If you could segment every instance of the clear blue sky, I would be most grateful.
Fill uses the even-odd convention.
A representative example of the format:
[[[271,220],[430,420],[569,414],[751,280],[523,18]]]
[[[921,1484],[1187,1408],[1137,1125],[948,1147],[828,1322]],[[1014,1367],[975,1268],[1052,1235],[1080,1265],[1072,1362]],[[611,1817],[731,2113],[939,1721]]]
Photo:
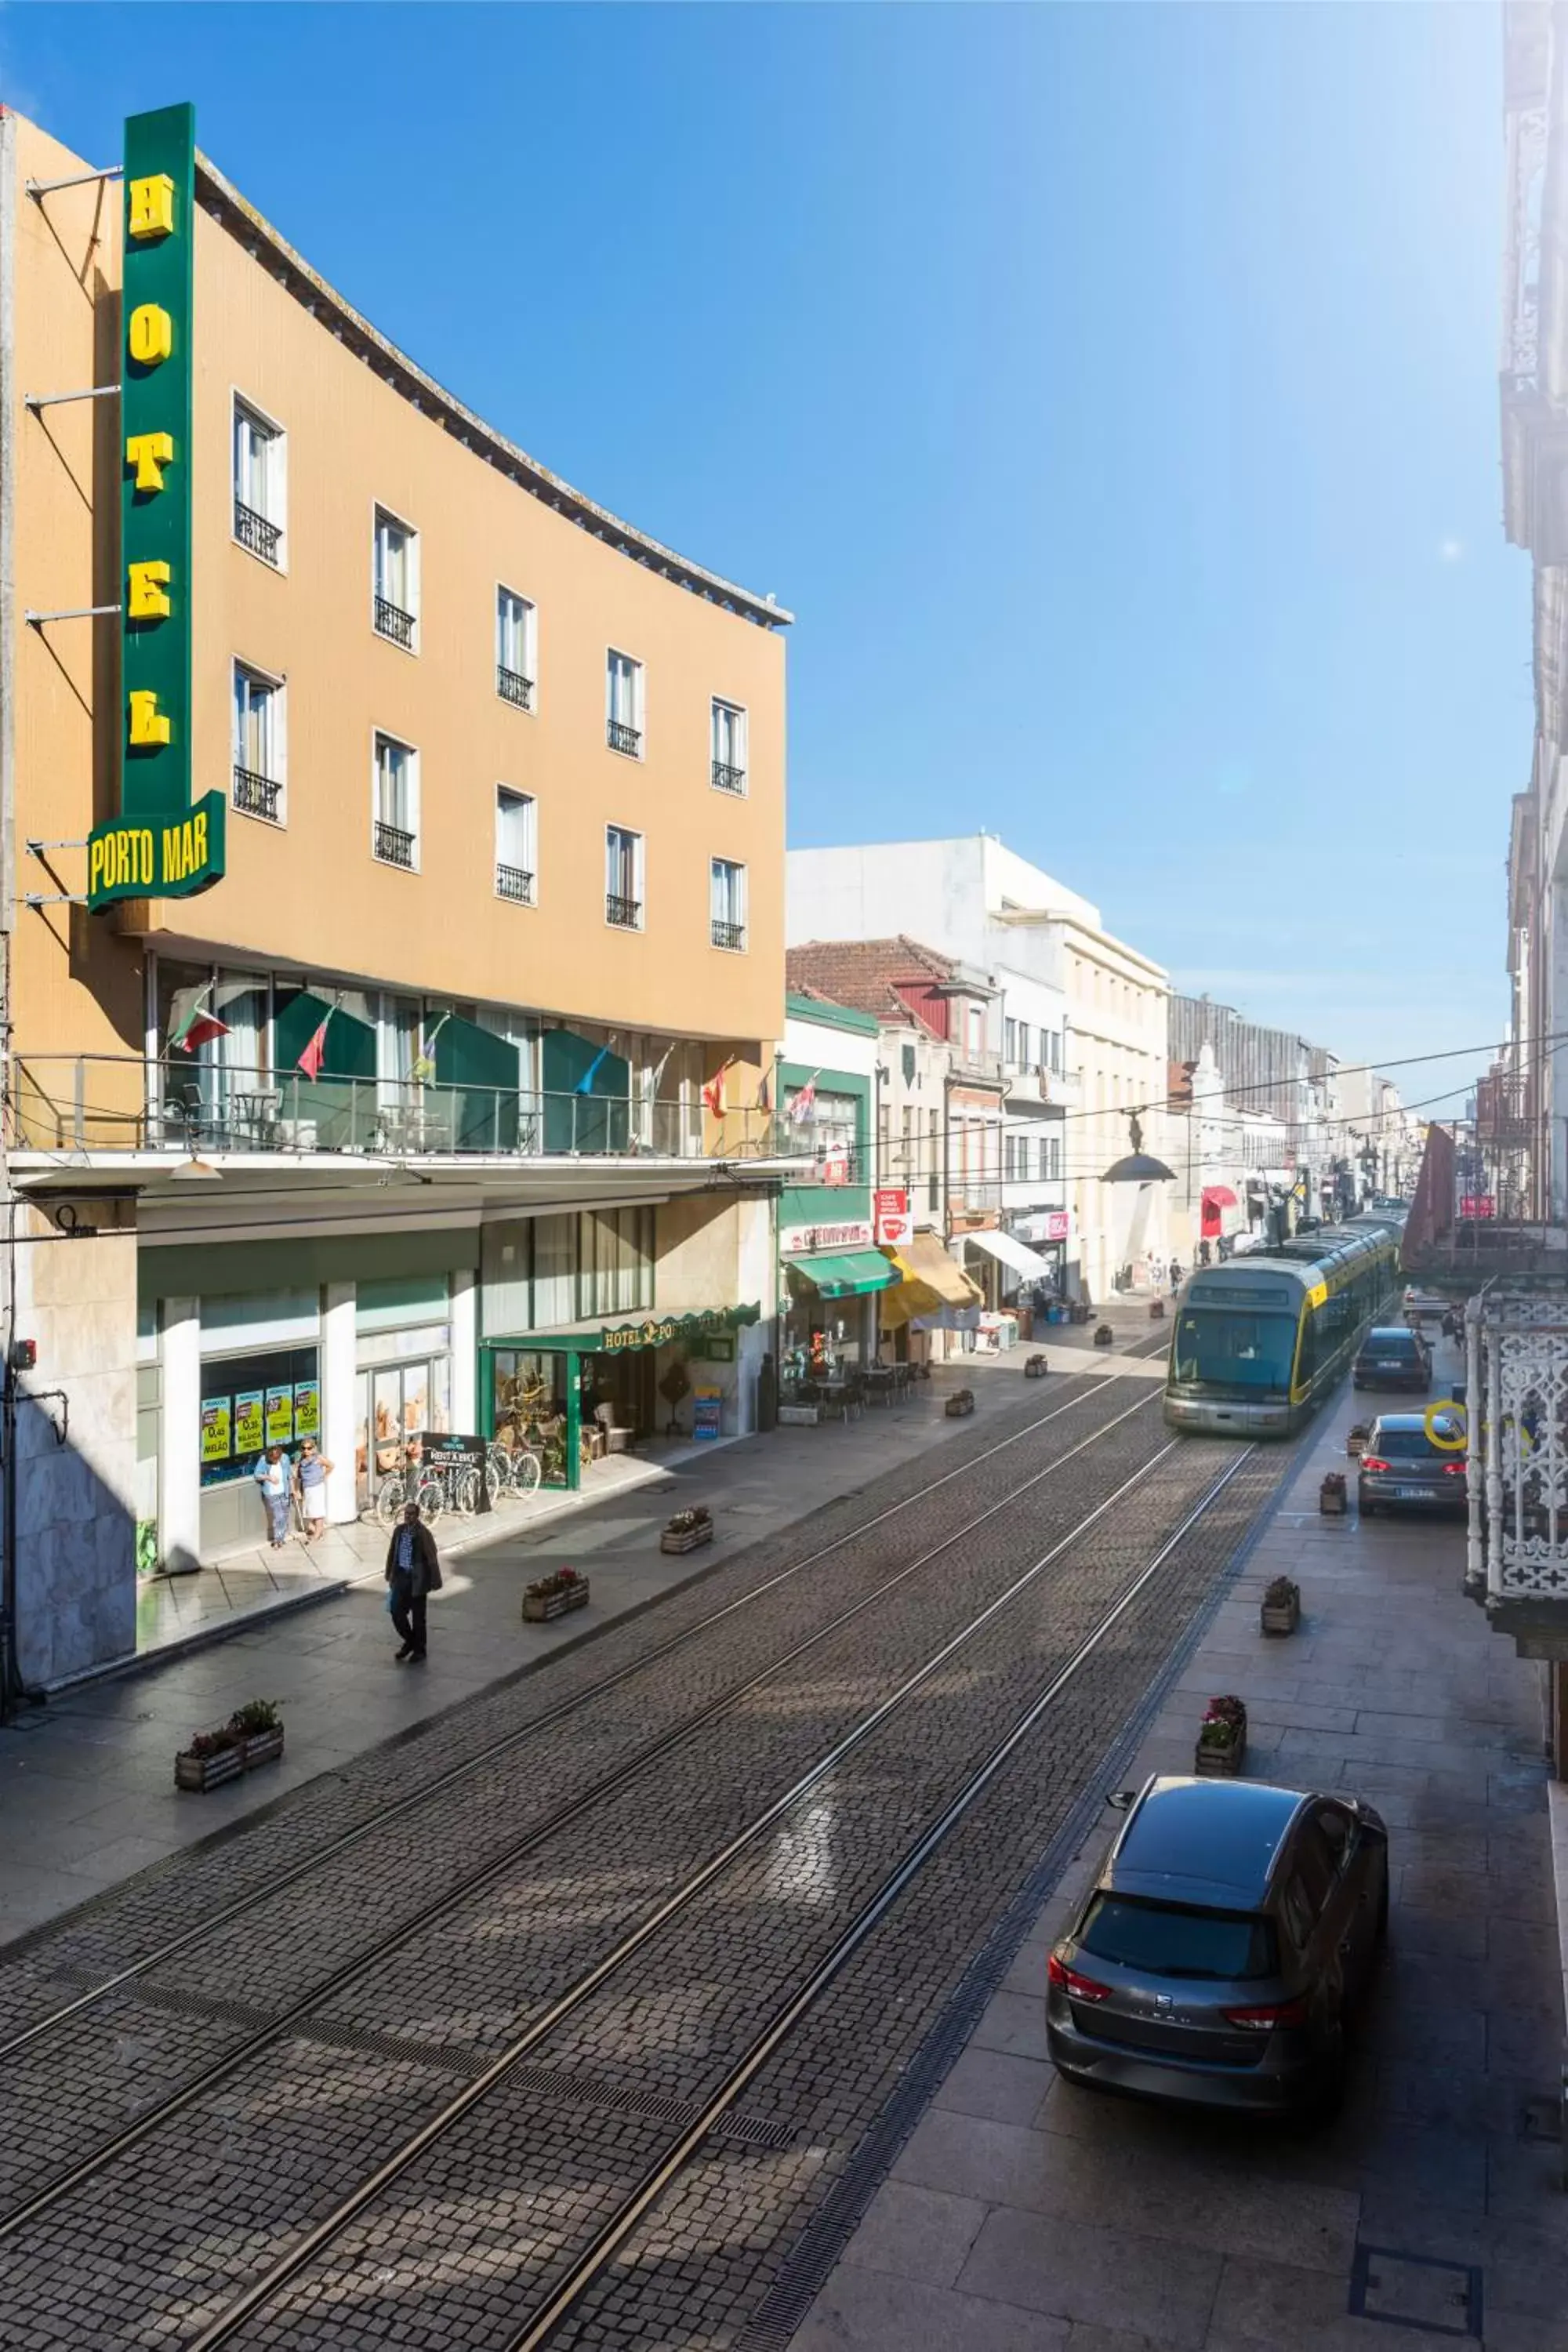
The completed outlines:
[[[791,837],[799,844],[988,828],[1100,902],[1108,925],[1202,987],[1359,1058],[1468,1042],[1501,1032],[1508,796],[1525,782],[1531,724],[1528,560],[1501,541],[1496,385],[1501,149],[1500,13],[1491,6],[155,7],[0,10],[0,94],[94,159],[116,157],[125,111],[191,97],[203,147],[353,301],[464,398],[579,486],[682,550],[791,605]]]

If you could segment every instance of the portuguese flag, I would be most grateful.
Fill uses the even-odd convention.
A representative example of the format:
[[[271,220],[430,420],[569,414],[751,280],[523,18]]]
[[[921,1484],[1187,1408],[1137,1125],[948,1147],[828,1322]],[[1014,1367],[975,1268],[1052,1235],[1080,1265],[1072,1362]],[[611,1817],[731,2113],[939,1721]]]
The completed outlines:
[[[212,996],[214,984],[209,982],[175,991],[172,1000],[168,1038],[169,1048],[192,1053],[207,1042],[230,1033],[229,1027],[203,1000]]]

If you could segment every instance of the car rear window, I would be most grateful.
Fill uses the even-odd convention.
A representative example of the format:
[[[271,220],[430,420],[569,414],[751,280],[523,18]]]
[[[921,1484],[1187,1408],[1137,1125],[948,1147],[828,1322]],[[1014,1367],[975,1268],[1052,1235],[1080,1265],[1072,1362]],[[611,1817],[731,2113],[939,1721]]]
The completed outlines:
[[[1432,1444],[1422,1429],[1387,1429],[1377,1433],[1374,1445],[1371,1450],[1385,1458],[1405,1460],[1451,1458],[1443,1456],[1442,1451]]]
[[[1411,1334],[1400,1332],[1373,1332],[1364,1344],[1363,1352],[1372,1356],[1415,1356],[1416,1352],[1415,1341]]]
[[[1112,1895],[1095,1895],[1077,1939],[1082,1952],[1159,1976],[1237,1980],[1262,1979],[1277,1974],[1278,1952],[1273,1922],[1255,1915],[1156,1904]]]

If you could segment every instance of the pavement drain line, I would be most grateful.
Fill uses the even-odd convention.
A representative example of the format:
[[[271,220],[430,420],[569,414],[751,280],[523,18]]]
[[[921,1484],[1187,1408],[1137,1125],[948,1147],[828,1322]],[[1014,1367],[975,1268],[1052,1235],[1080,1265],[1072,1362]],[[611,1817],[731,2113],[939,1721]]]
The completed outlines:
[[[1180,1641],[1118,1732],[1066,1820],[960,1979],[942,2013],[816,2213],[807,2221],[756,2314],[738,2339],[736,2352],[784,2352],[892,2165],[997,1990],[1063,1873],[1091,1834],[1104,1808],[1103,1786],[1131,1763],[1173,1684],[1179,1679],[1287,1495],[1311,1424],[1285,1448],[1279,1475],[1268,1501],[1216,1578]]]

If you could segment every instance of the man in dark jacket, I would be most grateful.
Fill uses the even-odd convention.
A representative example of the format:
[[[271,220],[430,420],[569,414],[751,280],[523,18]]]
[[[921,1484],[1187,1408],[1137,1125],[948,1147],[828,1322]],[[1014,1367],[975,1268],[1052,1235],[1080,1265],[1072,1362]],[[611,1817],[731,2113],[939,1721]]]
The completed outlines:
[[[403,1523],[393,1531],[386,1561],[385,1580],[391,1590],[391,1614],[403,1645],[396,1654],[397,1662],[423,1663],[426,1654],[426,1600],[429,1592],[441,1589],[442,1578],[436,1543],[430,1529],[423,1523],[419,1504],[410,1501],[405,1508]]]

